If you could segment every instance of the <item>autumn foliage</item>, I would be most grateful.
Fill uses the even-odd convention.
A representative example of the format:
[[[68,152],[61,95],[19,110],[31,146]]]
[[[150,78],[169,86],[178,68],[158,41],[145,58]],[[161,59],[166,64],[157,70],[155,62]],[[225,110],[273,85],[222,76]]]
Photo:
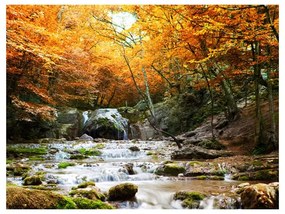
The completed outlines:
[[[6,24],[7,87],[8,102],[19,111],[19,118],[29,120],[35,117],[52,118],[54,114],[54,108],[58,106],[75,106],[83,109],[94,108],[100,106],[119,106],[128,103],[132,105],[139,101],[140,95],[138,89],[145,92],[147,85],[153,97],[171,96],[187,91],[189,87],[200,88],[207,88],[227,96],[241,90],[244,82],[256,78],[260,78],[260,83],[265,84],[270,80],[274,85],[278,85],[279,7],[274,5],[149,5],[104,6],[40,5],[7,5],[6,10]],[[112,15],[127,12],[137,19],[130,28],[121,27],[114,24]],[[260,73],[254,73],[254,68],[258,65]],[[266,73],[267,79],[261,79]]]

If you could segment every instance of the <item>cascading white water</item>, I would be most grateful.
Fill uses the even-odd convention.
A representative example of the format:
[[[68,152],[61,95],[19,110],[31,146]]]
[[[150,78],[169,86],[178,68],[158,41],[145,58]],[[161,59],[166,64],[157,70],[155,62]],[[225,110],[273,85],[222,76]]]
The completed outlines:
[[[83,125],[87,122],[89,118],[88,114],[89,112],[88,111],[84,111],[82,114],[83,118]]]

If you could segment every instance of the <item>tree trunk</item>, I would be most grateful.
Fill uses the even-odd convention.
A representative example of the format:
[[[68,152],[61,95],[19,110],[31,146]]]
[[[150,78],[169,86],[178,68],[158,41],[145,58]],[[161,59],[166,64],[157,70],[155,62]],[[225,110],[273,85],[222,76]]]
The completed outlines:
[[[255,141],[256,145],[265,145],[264,138],[264,123],[263,121],[261,109],[260,92],[259,78],[261,75],[261,69],[259,63],[258,65],[257,56],[259,55],[260,51],[260,46],[259,42],[256,42],[251,44],[253,59],[254,63],[255,61],[256,63],[254,66],[254,74],[255,80],[254,78],[255,92],[255,100],[256,114],[255,133]]]

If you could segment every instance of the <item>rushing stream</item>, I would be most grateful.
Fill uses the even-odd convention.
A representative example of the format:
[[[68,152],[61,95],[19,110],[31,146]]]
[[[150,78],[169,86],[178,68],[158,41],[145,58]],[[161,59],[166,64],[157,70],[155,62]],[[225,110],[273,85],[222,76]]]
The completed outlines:
[[[181,202],[172,200],[174,193],[181,190],[192,191],[199,191],[214,195],[201,202],[201,208],[212,208],[212,201],[221,194],[226,192],[230,192],[233,186],[240,182],[230,180],[227,176],[224,181],[198,180],[192,180],[189,178],[176,176],[176,177],[159,176],[153,173],[158,165],[165,160],[170,160],[170,153],[175,147],[173,143],[162,141],[131,141],[127,140],[121,141],[105,140],[100,142],[88,141],[78,141],[56,142],[45,144],[15,144],[14,147],[26,147],[31,148],[41,146],[47,146],[49,153],[43,156],[45,160],[37,161],[32,161],[27,158],[15,161],[31,165],[34,171],[41,171],[46,172],[45,177],[47,183],[56,183],[61,193],[67,193],[75,186],[84,181],[94,181],[99,189],[104,192],[107,192],[109,188],[118,184],[126,182],[130,182],[138,186],[138,191],[136,195],[136,201],[131,201],[119,203],[119,208],[147,208],[182,209]],[[102,154],[98,156],[93,156],[80,160],[73,160],[69,159],[72,152],[83,148],[88,149],[97,146]],[[7,181],[14,183],[18,185],[22,185],[22,178],[15,176],[8,176]],[[58,163],[63,162],[73,162],[75,166],[70,166],[64,169],[58,169]],[[163,154],[155,158],[149,154],[151,150]],[[135,174],[130,174],[126,169],[127,164],[131,166]],[[128,148],[136,146],[138,151],[132,151]]]

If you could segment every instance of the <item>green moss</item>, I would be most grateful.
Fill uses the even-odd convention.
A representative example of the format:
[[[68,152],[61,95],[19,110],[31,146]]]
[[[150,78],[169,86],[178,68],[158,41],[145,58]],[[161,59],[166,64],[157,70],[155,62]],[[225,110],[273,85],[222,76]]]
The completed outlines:
[[[75,202],[69,197],[64,196],[59,200],[58,201],[56,207],[56,209],[76,209],[78,208]]]
[[[105,195],[93,189],[89,190],[91,189],[77,189],[75,190],[71,190],[69,193],[69,195],[73,196],[86,198],[95,200],[97,199],[105,201],[104,200],[106,199]]]
[[[80,188],[86,188],[88,186],[95,186],[95,183],[91,181],[86,181],[88,182],[84,182],[78,185],[77,187]]]
[[[208,177],[204,175],[200,175],[202,176],[196,176],[195,179],[200,180],[206,180]]]
[[[19,154],[36,155],[42,155],[47,154],[47,148],[45,147],[32,148],[22,147],[9,147],[6,150],[8,155],[9,154],[15,154],[19,155]]]
[[[263,162],[260,160],[254,160],[252,163],[253,166],[263,166]]]
[[[67,162],[62,162],[58,164],[58,168],[60,169],[64,169],[70,166],[75,166],[75,163]]]
[[[101,149],[105,148],[105,144],[99,143],[100,144],[96,144],[96,146],[92,147],[96,149]]]
[[[26,177],[24,180],[23,185],[38,185],[42,184],[41,176],[37,175],[33,175],[35,176]]]
[[[103,202],[99,200],[92,200],[84,198],[74,198],[73,201],[76,205],[78,209],[113,209],[115,208],[111,205],[107,203]]]
[[[261,170],[259,171],[258,171],[255,173],[254,180],[278,180],[278,172],[273,170]]]
[[[215,139],[211,139],[213,140],[205,140],[197,144],[197,145],[202,147],[208,149],[220,150],[225,149],[225,146],[220,143],[220,142]]]
[[[203,194],[199,192],[191,192],[182,191],[175,193],[175,194],[173,198],[175,200],[180,200],[182,201],[182,205],[184,208],[188,208],[192,209],[194,208],[198,208],[201,200],[203,200],[206,196]]]
[[[249,179],[250,181],[249,176],[245,175],[243,175],[237,178],[239,179],[237,180],[242,181],[249,181]]]
[[[155,154],[151,151],[148,151],[146,154],[148,156]]]
[[[199,165],[203,164],[201,162],[197,161],[190,161],[188,164],[191,166]]]
[[[200,201],[196,200],[189,199],[185,199],[185,201],[184,199],[181,205],[185,208],[192,209],[197,209],[199,207]]]
[[[183,173],[186,171],[184,167],[182,166],[177,165],[179,164],[173,163],[168,163],[163,166],[164,167],[158,168],[155,172],[156,174],[161,175],[177,176],[178,174]]]
[[[84,148],[82,148],[78,150],[79,153],[83,155],[92,156],[99,156],[103,153],[95,148],[88,149]]]
[[[29,159],[31,161],[41,161],[45,160],[45,158],[37,156],[30,156]]]
[[[137,192],[138,190],[138,186],[135,185],[130,183],[123,183],[110,188],[109,191],[109,199],[110,201],[123,200],[128,200],[133,198]]]

